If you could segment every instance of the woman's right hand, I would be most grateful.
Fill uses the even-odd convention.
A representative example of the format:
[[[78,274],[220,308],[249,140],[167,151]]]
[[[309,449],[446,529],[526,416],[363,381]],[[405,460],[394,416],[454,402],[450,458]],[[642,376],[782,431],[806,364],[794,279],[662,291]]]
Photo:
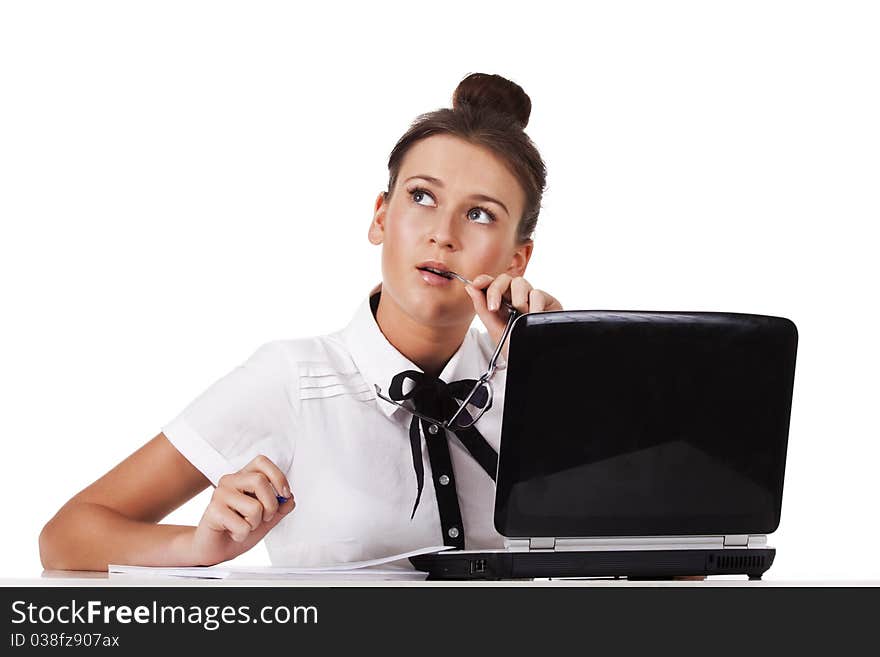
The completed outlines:
[[[267,457],[260,454],[238,472],[222,476],[192,538],[192,562],[199,565],[213,565],[233,558],[251,549],[295,507],[288,480],[282,471]],[[280,504],[276,497],[276,493],[288,500]]]

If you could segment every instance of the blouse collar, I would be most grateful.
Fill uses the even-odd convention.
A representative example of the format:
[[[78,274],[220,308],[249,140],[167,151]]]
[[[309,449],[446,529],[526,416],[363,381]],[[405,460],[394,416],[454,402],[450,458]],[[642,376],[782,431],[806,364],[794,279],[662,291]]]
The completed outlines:
[[[391,379],[397,374],[406,370],[424,371],[409,360],[392,345],[381,331],[373,313],[371,302],[378,303],[378,296],[381,292],[382,283],[378,283],[370,292],[367,298],[362,301],[350,322],[341,332],[341,336],[357,368],[373,392],[375,384],[379,385],[383,394],[387,396]],[[468,329],[462,343],[447,363],[438,377],[446,383],[464,378],[477,379],[488,364],[488,359],[480,348],[476,330]],[[389,419],[400,408],[376,396],[377,403]]]

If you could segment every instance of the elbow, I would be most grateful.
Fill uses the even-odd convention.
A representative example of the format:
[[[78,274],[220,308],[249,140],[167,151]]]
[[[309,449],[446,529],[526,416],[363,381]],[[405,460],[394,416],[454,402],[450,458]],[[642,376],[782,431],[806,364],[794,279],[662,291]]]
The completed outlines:
[[[73,570],[77,567],[71,563],[69,557],[69,541],[65,541],[63,515],[63,509],[45,524],[39,535],[38,541],[40,560],[44,570]]]
[[[43,527],[39,535],[38,541],[40,560],[44,569],[49,570],[53,570],[64,569],[58,558],[57,541],[54,524],[55,518],[53,518]]]
[[[107,571],[107,566],[100,548],[101,540],[96,518],[88,514],[88,504],[68,503],[49,520],[40,532],[38,540],[40,560],[44,570],[70,570]]]

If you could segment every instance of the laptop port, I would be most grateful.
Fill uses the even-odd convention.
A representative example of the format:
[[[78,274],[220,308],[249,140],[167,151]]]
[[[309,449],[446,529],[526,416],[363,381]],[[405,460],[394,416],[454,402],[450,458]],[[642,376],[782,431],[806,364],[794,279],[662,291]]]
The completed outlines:
[[[487,563],[486,559],[478,559],[469,561],[469,571],[471,575],[476,574],[485,573],[487,568]]]

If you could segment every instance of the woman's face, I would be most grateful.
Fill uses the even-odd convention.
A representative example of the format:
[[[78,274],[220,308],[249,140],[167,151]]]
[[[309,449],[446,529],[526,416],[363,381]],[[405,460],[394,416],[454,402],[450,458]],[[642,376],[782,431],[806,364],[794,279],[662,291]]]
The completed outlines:
[[[425,138],[412,145],[403,159],[395,186],[387,198],[378,197],[369,235],[372,244],[384,244],[382,254],[383,296],[388,294],[405,313],[422,322],[435,325],[456,325],[473,320],[473,304],[460,281],[454,279],[439,285],[428,282],[418,267],[433,259],[472,281],[480,274],[522,276],[531,253],[532,243],[516,245],[516,230],[524,208],[525,195],[517,180],[500,159],[488,150],[453,136],[444,134]]]

